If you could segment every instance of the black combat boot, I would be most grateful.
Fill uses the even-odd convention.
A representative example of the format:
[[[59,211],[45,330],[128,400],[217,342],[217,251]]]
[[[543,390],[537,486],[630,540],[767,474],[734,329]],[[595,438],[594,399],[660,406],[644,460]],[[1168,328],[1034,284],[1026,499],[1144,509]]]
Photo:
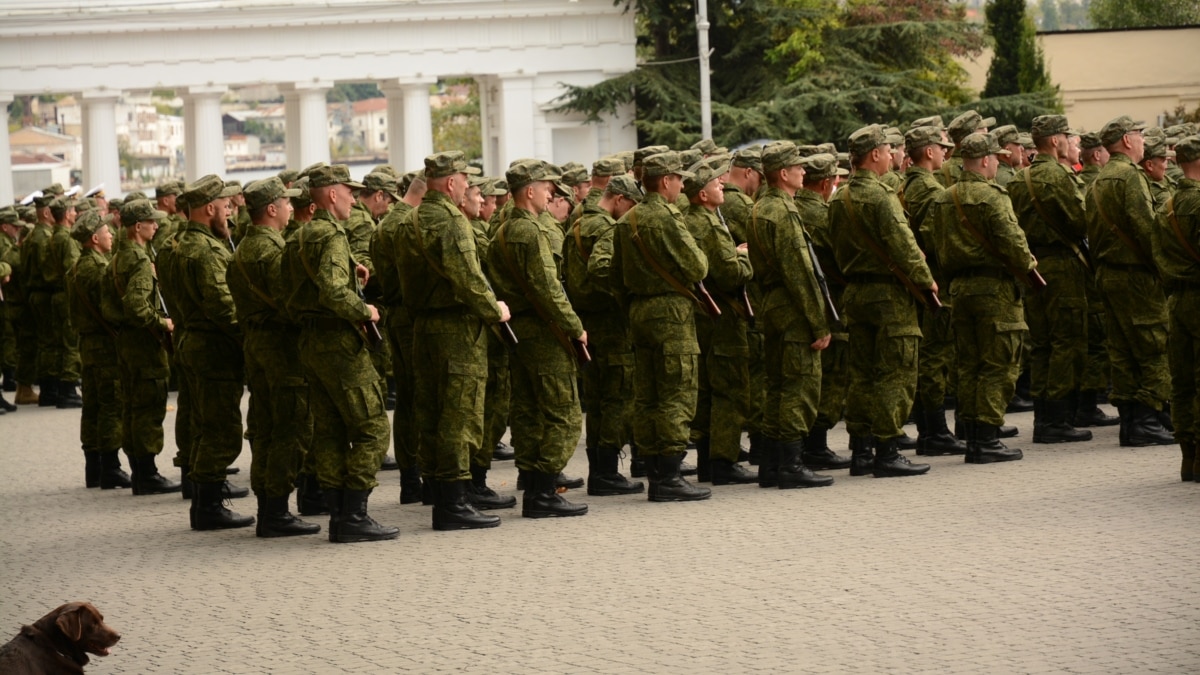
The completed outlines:
[[[289,511],[288,504],[290,495],[285,495],[281,497],[268,497],[257,494],[258,508],[256,530],[256,536],[262,538],[272,538],[316,534],[320,532],[320,525],[306,522],[295,516]]]
[[[913,464],[905,457],[900,454],[897,439],[893,438],[887,441],[877,441],[877,449],[873,467],[873,475],[877,478],[914,476],[923,474],[929,471],[931,465],[925,464]]]
[[[178,492],[182,490],[182,485],[166,478],[159,473],[156,467],[156,455],[145,455],[130,458],[132,471],[132,494],[136,496]]]
[[[300,515],[307,516],[323,515],[330,513],[327,501],[324,497],[322,488],[315,474],[298,474],[296,495],[297,509]],[[338,502],[340,507],[340,496]]]
[[[100,465],[99,486],[102,490],[130,488],[132,484],[130,477],[122,468],[118,450],[99,453]]]
[[[918,439],[910,436],[905,432],[902,431],[902,435],[896,438],[898,450],[912,450],[918,448]]]
[[[343,495],[343,491],[339,489],[328,489],[322,488],[321,496],[325,503],[325,511],[329,513],[330,519],[328,526],[328,540],[332,543],[337,543],[337,537],[340,530],[340,526],[342,517]]]
[[[396,471],[400,469],[399,465],[393,455],[387,453],[381,462],[380,471]]]
[[[515,459],[515,451],[511,446],[501,441],[495,445],[492,457],[493,461],[507,461]]]
[[[777,485],[779,489],[790,489],[820,487],[832,485],[834,481],[833,477],[816,474],[804,465],[803,458],[805,445],[803,439],[789,442],[782,442],[778,443],[779,453],[779,467],[777,477]]]
[[[696,466],[697,470],[696,477],[697,482],[712,482],[711,455],[710,456],[711,444],[711,439],[708,437],[696,440],[697,463]]]
[[[77,388],[77,383],[73,381],[57,381],[58,397],[55,403],[55,407],[59,409],[71,409],[82,408],[83,404],[81,396]]]
[[[190,467],[186,466],[180,467],[181,478],[180,482],[181,488],[181,497],[186,501],[190,502],[194,496],[193,484],[189,477]]]
[[[2,372],[3,378],[3,382],[2,391],[9,392],[15,392],[17,388],[17,383],[15,377],[15,368],[3,368]]]
[[[367,513],[367,506],[370,490],[353,491],[342,489],[342,505],[337,532],[331,536],[331,541],[338,543],[347,543],[390,540],[396,538],[400,532],[398,528],[379,524]]]
[[[1162,409],[1158,414],[1158,418],[1162,426],[1169,432],[1174,433],[1175,429],[1172,419],[1171,412],[1171,406],[1170,401],[1164,401],[1162,404]]]
[[[1016,381],[1014,394],[1007,407],[1005,413],[1011,413],[1027,412],[1035,409],[1031,394],[1031,378],[1030,371],[1027,369],[1021,372]]]
[[[41,378],[37,383],[39,388],[37,403],[38,407],[56,407],[58,400],[58,381],[53,378]]]
[[[611,447],[600,447],[589,452],[589,475],[587,481],[587,494],[591,496],[610,496],[642,493],[645,488],[644,483],[640,481],[631,481],[625,478],[619,471],[619,449]]]
[[[18,408],[14,403],[7,401],[3,394],[4,393],[0,393],[0,412],[14,412],[18,410]]]
[[[708,499],[711,495],[711,490],[707,488],[694,486],[681,476],[680,469],[684,453],[658,456],[650,458],[653,463],[654,468],[650,478],[650,488],[648,492],[648,501],[659,502],[695,501]]]
[[[436,501],[433,510],[433,529],[443,531],[490,528],[500,526],[500,517],[481,513],[467,500],[468,481],[439,481],[434,492]]]
[[[249,489],[244,487],[237,486],[226,480],[222,482],[222,489],[225,499],[239,499],[249,496]]]
[[[193,490],[194,495],[190,511],[191,529],[200,531],[243,528],[252,525],[256,522],[254,516],[243,516],[228,509],[225,505],[224,482],[203,483],[194,481]]]
[[[924,429],[919,437],[917,455],[924,456],[936,456],[959,455],[966,454],[966,444],[960,441],[950,432],[946,419],[946,409],[942,407],[933,410],[923,410],[924,424]]]
[[[101,464],[100,453],[92,451],[85,451],[85,488],[98,488],[100,484]]]
[[[964,463],[981,464],[1015,461],[1022,459],[1023,455],[1022,450],[1005,446],[999,439],[999,427],[981,422],[976,420],[971,423],[971,433],[968,443],[968,449]]]
[[[571,503],[557,493],[555,475],[536,471],[529,471],[526,475],[526,488],[523,494],[522,505],[522,517],[529,518],[546,518],[580,516],[588,512],[588,505]]]
[[[583,478],[577,477],[571,477],[561,472],[555,478],[557,488],[576,489],[584,487],[585,482]]]
[[[400,475],[400,504],[412,504],[422,502],[423,490],[419,467],[415,466],[409,468],[401,468]]]
[[[630,473],[631,477],[647,477],[648,473],[648,467],[645,459],[641,457],[637,447],[633,442],[629,443],[631,461],[630,464]]]
[[[758,473],[745,468],[739,463],[730,460],[717,458],[711,460],[712,482],[713,486],[720,486],[734,484],[752,484],[758,482]]]
[[[1010,425],[1003,425],[998,428],[998,434],[1000,438],[1012,438],[1019,435],[1019,430],[1016,426]]]
[[[1039,401],[1040,425],[1036,416],[1033,437],[1033,443],[1061,443],[1091,441],[1093,437],[1092,432],[1085,429],[1077,429],[1070,424],[1073,406],[1071,401],[1067,399],[1052,400],[1046,399]]]
[[[422,483],[421,502],[423,506],[435,506],[437,503],[438,488],[440,483],[434,480],[430,477],[422,476]]]
[[[759,462],[758,466],[757,481],[760,488],[776,488],[778,484],[779,452],[779,442],[761,435],[755,444],[752,444],[752,454],[757,454]],[[755,453],[754,447],[757,447],[757,453]]]
[[[1140,447],[1158,445],[1170,445],[1175,443],[1174,435],[1162,426],[1159,411],[1140,402],[1125,402],[1122,406],[1122,416],[1123,422],[1128,415],[1128,425],[1123,424],[1124,435],[1119,445],[1126,447]]]
[[[850,476],[868,476],[873,474],[874,468],[873,437],[867,436],[850,436],[849,441],[851,456]]]
[[[1193,482],[1196,478],[1195,470],[1197,455],[1197,445],[1195,441],[1183,439],[1179,441],[1181,450],[1182,458],[1180,473],[1182,482]]]
[[[750,445],[749,450],[749,455],[746,461],[752,466],[759,466],[762,447],[765,438],[759,433],[751,433],[749,436]]]
[[[828,447],[827,436],[828,428],[823,426],[814,426],[805,440],[802,461],[805,466],[813,470],[837,470],[849,468],[852,461],[849,457],[838,455]]]
[[[487,485],[487,478],[488,468],[471,466],[472,479],[467,492],[469,502],[481,511],[514,508],[516,504],[516,498],[511,496],[501,496]]]
[[[1107,415],[1103,410],[1099,408],[1097,402],[1098,392],[1094,390],[1082,390],[1075,393],[1077,405],[1075,410],[1073,426],[1080,428],[1085,427],[1101,427],[1112,426],[1120,424],[1120,417]]]

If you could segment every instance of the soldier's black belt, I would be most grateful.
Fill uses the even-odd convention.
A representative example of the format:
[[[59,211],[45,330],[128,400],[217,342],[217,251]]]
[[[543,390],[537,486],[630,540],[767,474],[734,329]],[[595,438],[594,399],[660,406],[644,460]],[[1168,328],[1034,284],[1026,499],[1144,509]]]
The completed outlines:
[[[900,283],[896,276],[889,274],[853,274],[846,277],[847,281],[852,284],[857,283],[869,283],[896,284]]]
[[[323,330],[330,330],[353,329],[352,325],[345,319],[330,317],[312,317],[304,319],[302,323],[304,328],[308,329]]]
[[[1008,281],[1014,281],[1013,277],[1008,271],[994,268],[975,268],[954,273],[951,275],[953,279],[968,278],[991,278]]]

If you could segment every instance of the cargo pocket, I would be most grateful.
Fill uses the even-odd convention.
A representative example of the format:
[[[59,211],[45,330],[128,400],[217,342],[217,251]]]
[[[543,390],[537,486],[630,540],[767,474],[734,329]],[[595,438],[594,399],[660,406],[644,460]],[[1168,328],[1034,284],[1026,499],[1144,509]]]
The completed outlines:
[[[349,409],[355,420],[366,420],[385,413],[381,380],[376,380],[368,384],[346,388],[347,404]]]
[[[895,363],[904,368],[915,368],[917,364],[919,345],[923,334],[919,326],[913,325],[889,325],[886,330],[888,341],[892,345],[881,351],[889,352]],[[885,354],[880,360],[885,364],[890,360]]]
[[[697,374],[697,360],[699,353],[698,343],[694,340],[675,340],[664,342],[662,347],[663,369],[660,375],[666,385],[670,387],[688,384],[695,385]]]
[[[1028,326],[1024,321],[1008,322],[997,321],[994,325],[997,336],[997,348],[1000,352],[997,356],[999,362],[1019,363],[1025,337],[1028,331]]]
[[[483,400],[487,378],[486,366],[469,362],[450,361],[447,365],[447,378],[443,401],[460,409],[472,410],[476,408],[482,410]]]

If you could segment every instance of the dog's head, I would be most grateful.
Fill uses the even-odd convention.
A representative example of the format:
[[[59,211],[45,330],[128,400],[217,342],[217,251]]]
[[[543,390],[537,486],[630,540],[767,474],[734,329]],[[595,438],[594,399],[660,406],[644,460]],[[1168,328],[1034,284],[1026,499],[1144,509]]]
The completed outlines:
[[[104,623],[102,615],[96,607],[86,602],[73,602],[61,606],[49,614],[47,618],[54,617],[54,623],[64,636],[81,650],[100,656],[107,656],[110,652],[110,648],[120,640],[120,634]]]

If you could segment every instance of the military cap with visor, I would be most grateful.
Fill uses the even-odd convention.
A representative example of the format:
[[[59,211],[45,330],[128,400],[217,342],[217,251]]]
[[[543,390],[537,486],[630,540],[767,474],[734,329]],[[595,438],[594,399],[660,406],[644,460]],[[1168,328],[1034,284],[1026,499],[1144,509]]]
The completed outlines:
[[[633,166],[641,166],[646,158],[654,155],[664,153],[670,151],[669,146],[661,145],[652,145],[639,148],[633,152]]]
[[[112,215],[100,216],[98,211],[91,210],[87,212],[78,218],[73,226],[70,234],[73,239],[82,243],[87,241],[103,227],[110,224],[113,220]]]
[[[592,175],[598,177],[608,177],[620,175],[626,173],[625,164],[619,157],[613,156],[597,159],[593,164],[592,171]]]
[[[664,176],[673,174],[682,176],[685,180],[693,175],[684,168],[678,152],[668,151],[646,157],[642,162],[643,170],[643,176],[648,177]]]
[[[279,199],[286,198],[290,199],[301,195],[301,190],[296,188],[287,188],[282,180],[276,176],[256,181],[246,186],[244,193],[247,207],[252,211],[257,211],[265,208]]]
[[[947,128],[947,133],[956,143],[960,143],[965,137],[981,129],[993,127],[997,120],[993,117],[984,118],[977,111],[971,110],[960,115],[950,122]]]
[[[991,132],[996,139],[999,145],[1004,146],[1011,144],[1020,144],[1020,138],[1021,134],[1015,125],[1004,125],[995,128]]]
[[[381,172],[376,169],[366,175],[362,180],[363,190],[370,192],[383,191],[393,198],[396,201],[400,201],[399,187],[394,176]]]
[[[1112,120],[1105,124],[1099,133],[1100,138],[1103,145],[1108,146],[1113,145],[1121,140],[1126,134],[1143,131],[1146,127],[1145,123],[1140,121],[1136,121],[1127,115],[1123,115]]]
[[[1200,135],[1191,135],[1181,140],[1175,146],[1175,150],[1177,163],[1181,164],[1193,162],[1200,159]]]
[[[424,161],[424,166],[427,178],[432,179],[447,177],[457,174],[480,174],[481,172],[478,168],[470,166],[467,162],[465,154],[460,151],[447,151],[427,156]]]
[[[517,162],[507,170],[505,176],[509,189],[514,193],[533,183],[543,181],[556,182],[562,179],[555,166],[542,160],[532,159],[525,159]]]
[[[768,174],[772,174],[788,167],[802,164],[804,157],[800,152],[798,146],[790,141],[778,141],[767,145],[763,148],[762,157],[764,172]]]
[[[914,150],[925,147],[929,145],[938,145],[944,148],[954,148],[953,144],[947,141],[943,140],[943,132],[941,127],[930,125],[910,128],[905,134],[906,147]]]
[[[612,178],[605,189],[606,192],[626,197],[636,202],[640,202],[643,198],[643,194],[636,181],[630,176],[622,174]]]
[[[1001,147],[992,133],[972,133],[962,140],[959,147],[959,151],[962,157],[969,159],[977,159],[992,155],[1000,155],[1009,156],[1011,152]]]
[[[187,187],[181,196],[185,201],[189,208],[198,208],[218,199],[231,197],[241,191],[240,186],[228,186],[218,175],[210,174],[199,179]]]
[[[876,148],[887,144],[887,138],[884,128],[877,124],[872,124],[858,129],[850,135],[848,141],[850,154],[854,157],[863,157]]]
[[[348,166],[344,164],[318,167],[308,174],[310,190],[336,185],[346,185],[353,189],[360,189],[364,187],[362,183],[353,180],[350,175]]]
[[[148,221],[160,222],[168,217],[167,212],[156,209],[154,203],[146,199],[137,199],[131,200],[127,199],[120,209],[121,220],[122,224],[128,227],[139,222]]]
[[[739,150],[733,155],[732,166],[751,169],[763,174],[762,153],[762,146],[755,144]]]
[[[689,197],[696,195],[710,182],[728,173],[730,165],[728,156],[723,155],[719,161],[711,162],[715,158],[702,159],[689,167],[688,171],[694,174],[683,181],[683,192]]]
[[[1072,133],[1066,116],[1055,114],[1043,115],[1034,118],[1031,125],[1031,136],[1035,139],[1048,137],[1061,134],[1070,134]]]
[[[822,153],[804,158],[802,165],[805,170],[805,181],[814,182],[836,177],[849,175],[849,171],[839,167],[837,156],[826,153]]]

